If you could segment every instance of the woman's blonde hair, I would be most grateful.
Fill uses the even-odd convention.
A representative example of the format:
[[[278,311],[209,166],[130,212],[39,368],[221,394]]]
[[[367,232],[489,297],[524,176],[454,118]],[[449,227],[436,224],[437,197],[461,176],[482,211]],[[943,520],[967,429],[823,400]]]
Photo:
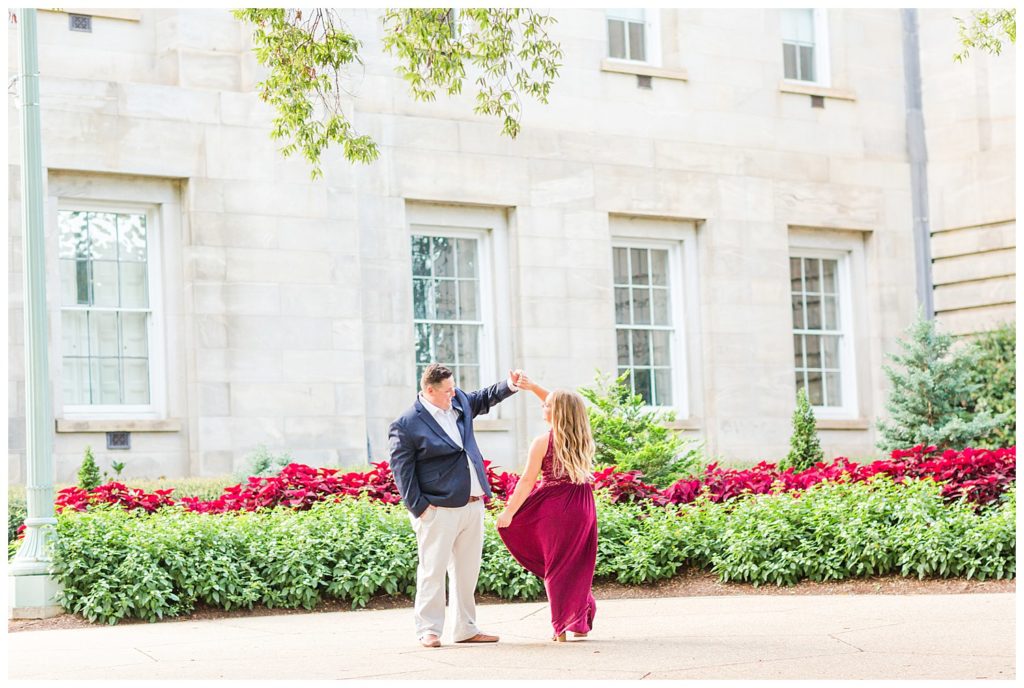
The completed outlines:
[[[575,392],[557,388],[549,394],[546,400],[549,406],[553,435],[554,461],[554,473],[560,477],[568,477],[575,483],[583,483],[593,479],[593,460],[595,453],[595,446],[583,397]]]

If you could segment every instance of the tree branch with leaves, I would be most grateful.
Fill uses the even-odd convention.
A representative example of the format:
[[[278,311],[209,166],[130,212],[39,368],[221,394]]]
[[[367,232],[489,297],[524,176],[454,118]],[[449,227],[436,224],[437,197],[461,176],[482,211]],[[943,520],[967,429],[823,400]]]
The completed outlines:
[[[500,118],[503,134],[515,139],[521,128],[523,94],[546,104],[563,55],[559,46],[546,32],[555,19],[527,8],[402,8],[383,11],[383,50],[398,60],[396,71],[408,84],[413,97],[423,102],[435,101],[438,90],[450,95],[460,94],[469,69],[473,71],[477,88],[475,113]],[[342,76],[355,64],[362,64],[359,53],[363,45],[346,27],[337,10],[326,8],[307,10],[273,8],[234,10],[235,17],[252,25],[256,57],[270,73],[258,86],[260,97],[276,109],[271,137],[288,141],[280,150],[286,157],[300,151],[312,167],[311,177],[321,177],[323,154],[331,145],[340,145],[347,161],[369,163],[379,156],[378,146],[369,136],[357,134],[343,108]]]
[[[962,46],[962,50],[954,54],[953,59],[957,62],[963,62],[970,54],[971,49],[980,49],[994,55],[1000,55],[1003,47],[1003,40],[1007,40],[1011,43],[1015,43],[1016,32],[1015,25],[1015,8],[1007,9],[977,10],[972,11],[971,21],[967,22],[959,17],[955,17],[958,27],[959,39]]]

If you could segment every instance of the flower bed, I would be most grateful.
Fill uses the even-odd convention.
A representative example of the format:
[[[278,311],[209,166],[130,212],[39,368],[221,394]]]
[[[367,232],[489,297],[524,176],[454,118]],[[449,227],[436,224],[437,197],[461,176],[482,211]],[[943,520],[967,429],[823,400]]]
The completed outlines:
[[[300,508],[281,502],[277,507],[202,513],[178,505],[128,511],[116,504],[98,504],[86,510],[65,509],[58,519],[53,572],[62,586],[59,600],[67,611],[111,625],[124,618],[155,620],[187,613],[199,603],[230,609],[256,606],[313,608],[323,598],[343,599],[361,607],[375,594],[414,594],[417,544],[404,507],[363,496],[335,495]],[[990,507],[976,511],[967,500],[949,501],[934,480],[909,478],[900,483],[880,473],[862,482],[818,482],[794,498],[784,493],[715,502],[708,491],[689,503],[656,505],[654,501],[611,503],[608,490],[598,493],[599,540],[596,579],[635,584],[670,578],[686,565],[714,571],[721,580],[779,584],[885,574],[922,577],[1012,578],[1015,574],[1015,485]],[[478,590],[511,599],[536,599],[544,585],[513,560],[494,529],[494,512],[488,512]]]

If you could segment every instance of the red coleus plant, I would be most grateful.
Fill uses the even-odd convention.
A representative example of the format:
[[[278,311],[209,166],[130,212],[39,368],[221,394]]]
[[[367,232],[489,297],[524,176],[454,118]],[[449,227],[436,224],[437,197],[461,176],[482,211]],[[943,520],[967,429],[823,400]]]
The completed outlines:
[[[1015,448],[990,450],[968,448],[958,452],[950,450],[938,454],[935,447],[918,446],[907,450],[895,450],[888,459],[860,465],[841,456],[830,463],[820,462],[803,471],[781,470],[774,464],[763,462],[746,469],[725,469],[714,463],[707,466],[702,476],[683,479],[663,490],[643,482],[641,471],[616,472],[614,465],[594,472],[594,487],[607,493],[613,503],[648,501],[657,505],[690,503],[704,493],[714,502],[723,502],[747,494],[798,493],[821,481],[863,481],[877,474],[886,474],[897,480],[928,477],[944,483],[943,495],[950,500],[963,497],[978,505],[994,502],[1015,480]],[[228,487],[214,501],[185,496],[176,502],[171,496],[173,488],[149,493],[114,482],[87,491],[78,487],[65,488],[56,495],[57,512],[67,508],[84,511],[92,504],[106,503],[149,512],[177,503],[194,512],[217,513],[283,506],[304,511],[317,501],[365,495],[372,500],[397,505],[401,500],[388,462],[377,462],[369,472],[339,473],[338,469],[312,467],[295,463],[287,465],[276,476],[247,478],[246,482]],[[494,471],[486,460],[487,479],[496,500],[506,501],[512,493],[520,477],[513,473]]]
[[[841,456],[830,463],[820,462],[803,471],[795,472],[792,468],[780,471],[775,464],[762,462],[749,469],[722,469],[716,464],[708,465],[702,480],[680,480],[661,493],[672,503],[689,503],[703,492],[714,502],[721,502],[745,494],[759,494],[800,491],[825,480],[859,482],[879,474],[888,475],[898,482],[908,478],[930,478],[943,483],[943,495],[950,500],[964,497],[976,504],[987,504],[996,500],[1015,479],[1015,448],[990,450],[968,448],[958,452],[949,449],[936,457],[936,447],[917,446],[911,449],[893,451],[889,459],[859,465]]]

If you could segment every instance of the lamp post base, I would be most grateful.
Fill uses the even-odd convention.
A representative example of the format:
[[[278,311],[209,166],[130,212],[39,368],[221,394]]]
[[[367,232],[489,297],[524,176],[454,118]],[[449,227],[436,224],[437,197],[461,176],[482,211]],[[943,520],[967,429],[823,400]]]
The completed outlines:
[[[59,584],[49,575],[45,573],[16,575],[12,572],[9,576],[9,619],[43,619],[61,615],[66,612],[56,601],[56,595],[60,588]]]

